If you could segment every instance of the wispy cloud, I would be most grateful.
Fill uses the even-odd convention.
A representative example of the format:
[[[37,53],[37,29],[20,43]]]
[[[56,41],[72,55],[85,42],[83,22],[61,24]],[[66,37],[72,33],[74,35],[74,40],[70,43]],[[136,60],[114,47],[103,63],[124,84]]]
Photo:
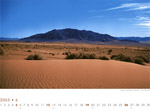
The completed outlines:
[[[115,7],[107,9],[108,10],[114,10],[124,8],[130,8],[134,7],[138,5],[138,3],[129,3],[127,4],[123,4],[117,7]]]
[[[118,18],[119,21],[124,21],[135,22],[139,21],[137,22],[144,22],[148,21],[149,22],[150,21],[150,17],[144,16],[137,16],[133,18]]]
[[[150,28],[150,21],[146,22],[145,22],[137,24],[135,25],[144,26],[144,28]]]
[[[139,6],[136,7],[131,9],[131,10],[144,10],[144,9],[150,9],[150,5],[149,4],[143,4],[143,7],[142,4],[139,4]],[[141,5],[141,6],[140,6]]]
[[[139,21],[138,22],[136,25],[141,26],[144,28],[149,28],[150,30],[150,17],[145,16],[147,17],[144,17],[140,16],[142,17],[139,16],[134,19]]]
[[[141,21],[150,20],[150,17],[149,17],[145,16],[147,17],[143,16],[145,17],[141,16],[137,16],[136,19]]]
[[[119,6],[107,9],[108,10],[113,10],[122,9],[126,9],[126,11],[137,10],[141,10],[150,9],[150,3],[126,3],[124,4],[123,4]]]
[[[145,29],[149,28],[150,30],[150,17],[146,16],[137,16],[134,18],[118,18],[119,21],[126,21],[130,22],[134,25],[141,26],[141,28],[147,28]]]

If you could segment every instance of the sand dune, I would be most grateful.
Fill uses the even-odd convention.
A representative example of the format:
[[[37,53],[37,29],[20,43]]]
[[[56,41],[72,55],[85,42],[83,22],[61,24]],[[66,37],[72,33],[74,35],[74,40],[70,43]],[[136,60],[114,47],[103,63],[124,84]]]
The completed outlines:
[[[110,60],[109,61],[97,60],[47,60],[37,61],[17,60],[0,60],[0,87],[3,88],[150,88],[150,67],[148,66],[137,65],[137,64],[123,62]]]

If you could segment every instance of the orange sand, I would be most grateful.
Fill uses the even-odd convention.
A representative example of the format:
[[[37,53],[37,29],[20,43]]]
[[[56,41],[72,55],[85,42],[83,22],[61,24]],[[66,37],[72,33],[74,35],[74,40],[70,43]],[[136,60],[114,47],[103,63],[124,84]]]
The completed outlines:
[[[136,64],[124,62],[109,60],[110,61],[98,60],[43,60],[39,61],[17,60],[0,60],[0,88],[150,88],[150,67],[148,66],[144,66]]]

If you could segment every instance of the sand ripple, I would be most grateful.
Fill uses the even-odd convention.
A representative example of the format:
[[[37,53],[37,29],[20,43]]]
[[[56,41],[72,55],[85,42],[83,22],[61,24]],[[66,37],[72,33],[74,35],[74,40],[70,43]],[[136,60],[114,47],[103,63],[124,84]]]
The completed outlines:
[[[38,61],[16,60],[0,60],[0,88],[150,88],[150,67],[148,66],[144,66],[131,63],[122,62],[118,61],[113,61],[91,60],[48,60]]]

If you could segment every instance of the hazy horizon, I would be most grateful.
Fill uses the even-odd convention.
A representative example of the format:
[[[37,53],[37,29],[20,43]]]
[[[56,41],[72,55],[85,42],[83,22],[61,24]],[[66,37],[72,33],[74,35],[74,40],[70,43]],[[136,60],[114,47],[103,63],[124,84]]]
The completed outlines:
[[[62,30],[62,29],[53,29],[46,32],[43,32],[43,33],[36,33],[36,34],[32,34],[32,35],[26,36],[26,37],[29,37],[37,34],[43,34],[53,30]],[[117,37],[140,37],[140,38],[150,37],[150,36],[143,36],[143,37],[142,36],[117,36]],[[10,38],[11,39],[12,38],[12,39],[15,38],[15,39],[21,39],[21,38],[25,38],[25,37],[0,37],[0,38]],[[96,33],[99,33],[99,34],[107,34],[107,33],[99,33],[99,32],[96,32],[91,30],[81,29],[80,30],[86,30],[86,31],[91,31]],[[68,28],[64,28],[64,29],[68,29]],[[113,36],[113,37],[116,37],[116,36]],[[72,27],[71,29],[73,29]],[[77,29],[78,31],[79,29]],[[110,35],[109,33],[108,35]],[[111,35],[112,36],[112,35]]]

